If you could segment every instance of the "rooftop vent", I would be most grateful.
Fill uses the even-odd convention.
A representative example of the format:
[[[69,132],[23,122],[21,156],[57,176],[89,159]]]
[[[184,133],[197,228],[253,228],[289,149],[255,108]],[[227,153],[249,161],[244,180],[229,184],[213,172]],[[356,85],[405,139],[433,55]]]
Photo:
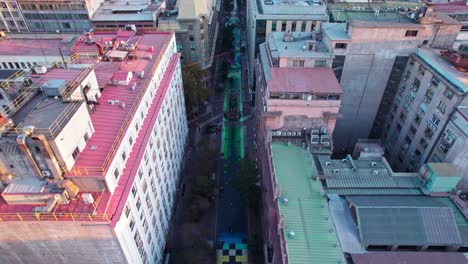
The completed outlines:
[[[83,193],[81,199],[82,197],[83,202],[86,204],[92,204],[94,203],[94,199],[91,193]]]
[[[372,162],[371,165],[372,167],[376,167],[377,165],[377,163],[376,162]]]
[[[115,72],[111,80],[111,83],[114,85],[128,85],[133,76],[132,72],[122,71],[118,71],[116,72]]]
[[[289,237],[292,238],[296,237],[295,236],[295,232],[294,231],[290,231],[289,233]]]
[[[328,161],[324,164],[326,164],[326,166],[331,166],[331,162]]]
[[[289,198],[283,198],[282,200],[282,204],[285,205],[287,205],[289,200],[287,199]]]
[[[46,81],[44,84],[41,85],[41,89],[44,94],[45,95],[49,97],[61,96],[66,89],[66,84],[65,80],[52,80],[54,79]]]
[[[47,73],[47,68],[44,66],[38,66],[33,68],[33,72],[37,74],[43,74]]]
[[[285,42],[290,42],[294,41],[294,38],[291,32],[289,31],[288,31],[284,33],[283,40]]]
[[[378,170],[374,170],[373,172],[376,176],[377,174],[378,176],[379,172]]]
[[[334,173],[336,174],[340,172],[339,171],[338,169],[334,169],[333,172]]]

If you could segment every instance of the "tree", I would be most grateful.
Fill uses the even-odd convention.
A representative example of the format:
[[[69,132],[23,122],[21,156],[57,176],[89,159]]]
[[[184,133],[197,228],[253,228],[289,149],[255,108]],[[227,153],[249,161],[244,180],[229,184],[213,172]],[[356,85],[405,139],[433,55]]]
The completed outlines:
[[[204,102],[208,99],[209,94],[209,90],[207,89],[203,80],[208,74],[208,72],[200,67],[197,63],[193,65],[183,67],[182,71],[182,75],[184,87],[184,93],[186,106],[188,113],[195,107]]]
[[[260,191],[257,185],[257,174],[255,164],[255,162],[245,157],[239,162],[239,169],[237,177],[233,181],[234,186],[241,195],[245,203],[249,208],[254,209],[258,208],[258,203],[260,199]]]

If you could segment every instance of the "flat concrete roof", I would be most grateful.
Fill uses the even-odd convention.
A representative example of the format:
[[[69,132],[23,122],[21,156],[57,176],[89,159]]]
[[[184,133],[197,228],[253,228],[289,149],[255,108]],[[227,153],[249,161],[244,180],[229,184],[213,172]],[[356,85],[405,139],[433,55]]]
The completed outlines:
[[[23,36],[15,35],[13,37],[7,36],[8,39],[0,40],[0,56],[10,55],[11,56],[60,56],[59,48],[66,57],[72,54],[71,47],[74,43],[76,36],[72,36],[68,35],[62,36],[58,34],[52,38],[42,38],[42,34],[28,34]]]
[[[333,41],[340,40],[347,41],[351,41],[351,37],[350,36],[346,31],[346,23],[323,23],[322,25],[322,29],[325,34]]]
[[[453,85],[460,91],[464,93],[468,93],[468,74],[460,71],[451,63],[445,59],[439,54],[441,50],[430,48],[424,47],[418,49],[416,53],[417,57],[424,61],[432,68],[441,75]]]
[[[115,0],[113,1],[105,1],[94,14],[91,20],[94,22],[108,22],[106,21],[114,22],[149,21],[155,21],[157,12],[158,12],[162,5],[161,3],[152,3],[148,1],[141,1]]]
[[[280,57],[313,58],[333,58],[333,56],[328,50],[325,46],[322,41],[315,40],[316,46],[316,50],[310,51],[303,48],[308,46],[307,45],[309,41],[314,41],[314,33],[300,32],[294,32],[290,33],[294,39],[293,41],[284,41],[283,38],[285,34],[284,32],[274,32],[268,37],[267,41],[272,57]]]

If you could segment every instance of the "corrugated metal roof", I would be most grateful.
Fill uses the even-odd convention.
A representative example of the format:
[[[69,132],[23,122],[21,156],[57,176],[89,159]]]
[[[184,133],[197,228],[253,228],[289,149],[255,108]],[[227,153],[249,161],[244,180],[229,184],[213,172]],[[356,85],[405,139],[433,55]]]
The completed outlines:
[[[421,187],[422,183],[417,176],[392,176],[387,167],[382,160],[353,160],[354,165],[347,160],[332,160],[329,156],[319,155],[317,158],[326,176],[325,180],[328,188],[408,188],[417,189]]]
[[[357,207],[423,207],[446,207],[451,208],[453,212],[458,225],[468,226],[468,221],[457,207],[450,198],[446,197],[439,197],[417,196],[374,196],[370,200],[368,196],[347,196],[346,199],[352,204]]]
[[[423,193],[421,189],[403,188],[325,188],[326,192],[330,194],[345,195],[422,195]]]
[[[363,245],[408,245],[413,246],[436,245],[461,245],[462,241],[455,220],[452,210],[450,208],[436,207],[419,207],[421,208],[395,207],[378,208],[376,207],[357,207],[357,213],[360,237]]]
[[[401,252],[395,251],[381,252],[377,252],[367,252],[363,254],[351,254],[352,259],[354,264],[376,264],[374,263],[383,264],[419,264],[423,263],[438,264],[467,264],[468,260],[466,256],[462,253],[450,252]]]
[[[283,231],[285,237],[289,263],[294,264],[298,264],[302,263],[307,264],[321,264],[345,262],[337,237],[334,230],[326,200],[321,194],[321,182],[313,180],[311,176],[317,173],[315,165],[309,153],[304,149],[294,146],[289,146],[279,143],[271,143],[271,149],[273,162],[276,179],[281,190],[281,198],[288,198],[287,205],[279,202],[280,214],[285,217],[286,227]],[[295,233],[294,237],[288,236],[291,231]]]

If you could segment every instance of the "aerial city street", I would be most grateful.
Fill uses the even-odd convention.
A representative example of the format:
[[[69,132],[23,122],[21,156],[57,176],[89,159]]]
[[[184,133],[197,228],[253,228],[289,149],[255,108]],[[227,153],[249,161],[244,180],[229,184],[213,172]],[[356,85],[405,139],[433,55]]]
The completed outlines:
[[[0,263],[75,264],[110,263],[161,264],[468,264],[468,0],[69,0],[0,0]]]

